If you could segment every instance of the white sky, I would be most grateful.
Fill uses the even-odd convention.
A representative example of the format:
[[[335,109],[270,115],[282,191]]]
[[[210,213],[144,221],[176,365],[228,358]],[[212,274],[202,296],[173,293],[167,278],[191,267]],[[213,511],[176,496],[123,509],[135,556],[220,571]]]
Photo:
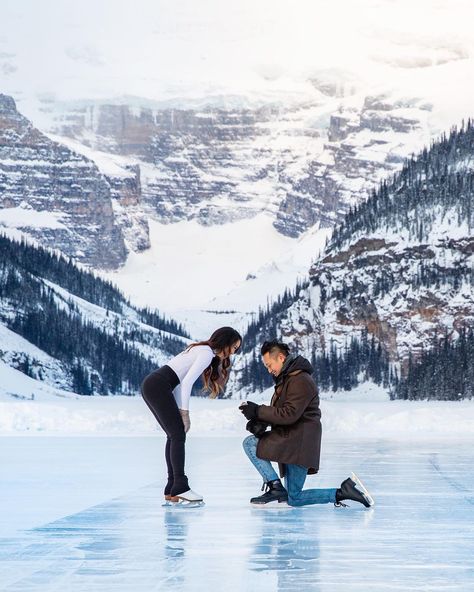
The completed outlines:
[[[410,65],[410,60],[435,60],[460,52],[472,56],[474,4],[471,0],[241,0],[234,4],[219,0],[40,0],[2,0],[0,27],[0,74],[4,91],[19,94],[51,92],[62,98],[87,98],[129,94],[151,98],[166,98],[192,91],[204,94],[288,89],[290,79],[295,86],[309,74],[322,68],[344,68],[370,82],[382,81],[394,67]]]

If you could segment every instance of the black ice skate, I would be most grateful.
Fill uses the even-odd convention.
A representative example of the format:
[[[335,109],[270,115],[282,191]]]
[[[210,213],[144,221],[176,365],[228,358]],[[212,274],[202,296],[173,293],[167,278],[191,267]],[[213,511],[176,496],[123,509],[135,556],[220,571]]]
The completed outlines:
[[[350,500],[358,502],[362,504],[366,507],[370,507],[374,505],[374,500],[368,491],[357,476],[353,473],[351,473],[351,477],[342,482],[341,486],[336,492],[336,501],[334,505],[337,507],[347,505],[342,503],[345,500]]]
[[[257,505],[262,505],[274,502],[282,503],[287,502],[288,498],[288,494],[286,490],[279,479],[272,481],[270,481],[264,484],[265,489],[265,493],[257,497],[251,498],[250,503]]]

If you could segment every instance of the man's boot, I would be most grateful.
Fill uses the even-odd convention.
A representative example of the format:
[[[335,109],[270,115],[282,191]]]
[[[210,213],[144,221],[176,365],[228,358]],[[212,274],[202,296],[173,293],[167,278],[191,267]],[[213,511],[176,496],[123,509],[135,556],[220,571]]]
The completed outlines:
[[[336,498],[335,507],[347,505],[342,503],[345,500],[350,500],[358,502],[362,504],[366,507],[370,507],[374,505],[374,500],[368,491],[357,476],[352,472],[351,477],[342,482],[341,486],[336,492]]]
[[[281,483],[280,479],[275,479],[277,480],[270,481],[264,484],[265,489],[265,493],[257,497],[251,498],[250,503],[258,505],[267,504],[273,502],[279,502],[277,503],[287,502],[288,499],[288,495],[287,491]]]

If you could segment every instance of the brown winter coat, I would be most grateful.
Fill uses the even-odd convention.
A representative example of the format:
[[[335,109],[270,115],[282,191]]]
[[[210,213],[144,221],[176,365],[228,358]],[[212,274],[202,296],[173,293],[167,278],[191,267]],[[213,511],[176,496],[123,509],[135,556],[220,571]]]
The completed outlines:
[[[311,376],[312,368],[308,360],[298,355],[289,365],[284,376],[279,378],[270,405],[259,405],[258,410],[258,419],[267,422],[271,425],[271,430],[263,435],[259,440],[257,448],[257,456],[262,459],[279,462],[280,476],[284,477],[284,464],[295,464],[307,467],[309,474],[317,473],[319,469],[321,438],[322,432],[321,428],[318,390],[315,382]]]

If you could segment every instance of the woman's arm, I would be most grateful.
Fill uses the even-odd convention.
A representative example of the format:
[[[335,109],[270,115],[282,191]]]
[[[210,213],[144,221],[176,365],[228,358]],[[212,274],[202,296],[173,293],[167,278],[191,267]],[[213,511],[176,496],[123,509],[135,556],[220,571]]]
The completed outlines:
[[[179,384],[174,388],[173,392],[178,408],[181,408],[182,400],[182,391],[181,384]]]
[[[198,351],[194,352],[190,351],[190,353],[194,353],[196,357],[193,363],[184,377],[181,382],[181,404],[178,408],[185,410],[189,410],[189,403],[192,387],[197,379],[210,364],[214,356],[212,352],[206,348],[199,349],[195,348],[191,348]]]

